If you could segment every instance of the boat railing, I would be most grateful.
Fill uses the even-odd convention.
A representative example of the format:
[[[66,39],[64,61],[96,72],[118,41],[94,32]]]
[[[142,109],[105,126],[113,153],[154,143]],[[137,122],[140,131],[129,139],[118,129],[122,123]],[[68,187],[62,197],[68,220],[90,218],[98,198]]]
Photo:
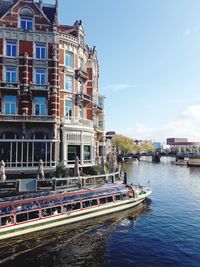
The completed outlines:
[[[120,172],[117,172],[113,173],[97,175],[86,176],[74,177],[59,178],[39,179],[34,179],[36,178],[28,179],[21,179],[0,181],[0,192],[26,192],[43,191],[60,190],[65,189],[72,190],[84,187],[87,187],[99,185],[107,183],[113,183],[117,181],[121,180]]]
[[[38,191],[51,190],[72,189],[70,190],[77,189],[82,187],[86,187],[104,184],[107,182],[111,182],[113,183],[120,180],[120,172],[116,172],[114,173],[104,174],[100,175],[80,177],[74,177],[60,178],[56,178],[40,180],[36,180],[37,185],[36,186],[36,187]]]

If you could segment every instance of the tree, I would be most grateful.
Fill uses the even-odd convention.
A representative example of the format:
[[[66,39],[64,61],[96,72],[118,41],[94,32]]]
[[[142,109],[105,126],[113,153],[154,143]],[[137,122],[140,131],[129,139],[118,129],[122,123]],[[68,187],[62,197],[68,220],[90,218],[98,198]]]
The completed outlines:
[[[152,144],[151,142],[146,141],[142,144],[143,150],[147,153],[152,153],[156,150],[155,149]]]
[[[124,136],[120,134],[117,134],[119,135],[115,135],[112,139],[112,143],[114,147],[115,145],[118,154],[123,153],[121,154],[125,154],[133,152],[134,148],[133,144],[133,140],[131,138]]]

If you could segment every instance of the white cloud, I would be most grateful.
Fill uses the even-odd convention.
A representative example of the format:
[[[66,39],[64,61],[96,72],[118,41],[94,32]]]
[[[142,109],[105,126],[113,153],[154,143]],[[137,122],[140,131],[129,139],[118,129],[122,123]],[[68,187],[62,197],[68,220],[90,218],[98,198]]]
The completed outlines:
[[[186,29],[185,30],[183,34],[183,35],[185,38],[191,35],[192,34],[198,33],[200,30],[200,26],[199,25],[195,25],[197,26],[189,27]]]
[[[104,91],[110,91],[114,92],[128,90],[126,89],[131,89],[141,87],[137,85],[123,84],[112,84],[110,85],[109,85],[105,87],[104,86]]]
[[[187,109],[182,112],[181,115],[174,120],[168,122],[160,127],[152,128],[147,127],[144,125],[140,123],[136,123],[134,127],[126,130],[122,133],[133,138],[139,139],[164,140],[169,137],[187,137],[189,140],[194,141],[200,141],[200,105],[193,105],[188,107],[187,108]]]

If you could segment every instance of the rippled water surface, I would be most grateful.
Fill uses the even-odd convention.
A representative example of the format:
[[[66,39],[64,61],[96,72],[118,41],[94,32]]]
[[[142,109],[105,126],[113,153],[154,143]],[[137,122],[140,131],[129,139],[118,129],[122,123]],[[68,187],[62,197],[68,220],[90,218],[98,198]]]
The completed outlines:
[[[164,158],[160,164],[156,164],[146,161],[142,161],[138,164],[125,166],[127,169],[129,182],[144,184],[148,184],[149,180],[153,191],[151,206],[145,208],[139,207],[136,209],[121,213],[106,218],[79,224],[71,229],[68,227],[62,227],[51,232],[34,235],[18,240],[13,240],[6,244],[0,244],[0,260],[3,266],[13,266],[17,267],[34,266],[104,266],[125,266],[140,267],[147,266],[160,267],[164,266],[189,267],[200,267],[200,170],[184,167],[176,166],[170,162],[171,158]]]

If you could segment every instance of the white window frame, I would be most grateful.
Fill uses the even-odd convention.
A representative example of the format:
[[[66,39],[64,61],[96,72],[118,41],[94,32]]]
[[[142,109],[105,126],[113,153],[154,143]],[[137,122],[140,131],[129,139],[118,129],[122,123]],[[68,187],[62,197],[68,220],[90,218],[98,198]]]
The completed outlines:
[[[35,59],[38,60],[46,60],[47,58],[47,48],[46,44],[42,43],[35,43]],[[42,49],[45,49],[45,57],[43,58],[41,57],[42,53],[42,51],[41,53]],[[37,59],[37,47],[40,51],[40,55]]]
[[[5,56],[8,57],[12,58],[16,58],[18,54],[18,42],[15,40],[6,40],[5,43]],[[8,43],[12,43],[14,44],[10,44],[11,48],[11,55],[7,55],[7,47]],[[13,47],[16,46],[16,55],[13,56]]]
[[[5,66],[4,71],[4,81],[7,83],[13,83],[13,84],[17,83],[18,77],[18,68],[15,66]],[[16,70],[16,80],[14,81],[7,81],[7,68],[12,68]],[[11,73],[11,77],[13,72],[14,74],[14,71],[8,71]]]
[[[73,68],[74,66],[74,53],[70,51],[67,51],[66,49],[65,54],[65,66],[68,68]],[[69,64],[68,66],[67,62],[68,60],[67,59],[67,55],[71,55],[72,64],[71,65]]]
[[[24,15],[20,15],[19,18],[19,28],[22,30],[27,30],[32,31],[34,28],[34,21],[33,17],[31,17]],[[32,28],[30,29],[27,28],[28,22],[29,21],[31,20],[32,22]],[[24,28],[21,27],[21,22],[23,19],[26,23],[26,27]]]
[[[35,97],[34,96],[33,107],[33,115],[38,116],[46,116],[48,114],[47,109],[47,101],[46,97],[41,97],[37,96]],[[35,102],[35,98],[44,98],[45,99],[45,103],[43,102]],[[41,114],[41,106],[44,105],[45,105],[45,114]],[[39,114],[36,114],[36,105],[39,105]]]
[[[17,97],[13,95],[5,95],[3,98],[3,112],[4,114],[15,115],[17,114]],[[7,100],[6,102],[5,97],[7,97],[8,96],[14,96],[16,100],[14,101],[9,101]],[[11,106],[12,105],[15,104],[15,113],[11,113]],[[10,112],[8,113],[6,113],[6,104],[9,104],[9,110]]]
[[[43,86],[47,85],[47,77],[48,79],[47,74],[47,70],[44,68],[35,68],[34,71],[34,82],[36,86]],[[36,75],[40,75],[40,82],[41,82],[41,76],[44,74],[45,76],[45,82],[43,85],[42,83],[37,83]],[[41,73],[42,74],[37,73],[37,70],[44,70],[44,73],[43,74]]]
[[[68,100],[65,100],[64,103],[64,109],[65,115],[64,113],[65,119],[66,117],[69,121],[73,116],[73,102]],[[67,101],[69,103],[71,103],[71,107],[70,108],[66,105]],[[68,111],[68,114],[71,109],[71,117],[70,115],[66,115],[67,112],[65,111]]]
[[[74,91],[74,77],[70,75],[66,74],[65,75],[65,85],[64,83],[65,87],[65,91],[68,93],[73,93]],[[72,82],[71,85],[71,89],[69,92],[66,87],[67,81],[67,77],[71,77],[70,78]]]

